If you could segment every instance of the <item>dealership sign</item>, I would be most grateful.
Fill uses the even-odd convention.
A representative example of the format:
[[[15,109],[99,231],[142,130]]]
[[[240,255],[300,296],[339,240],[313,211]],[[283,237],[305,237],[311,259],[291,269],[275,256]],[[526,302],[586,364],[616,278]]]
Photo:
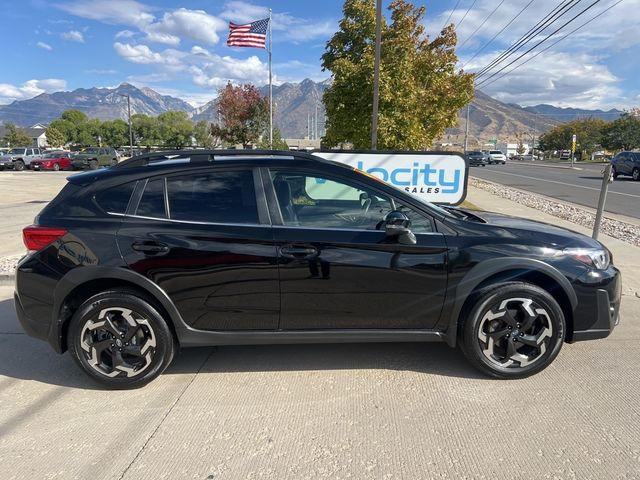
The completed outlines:
[[[466,162],[463,156],[457,153],[439,152],[380,152],[346,151],[334,152],[313,152],[314,155],[330,160],[340,162],[354,167],[419,197],[429,202],[453,205],[461,203],[466,197],[468,171]]]

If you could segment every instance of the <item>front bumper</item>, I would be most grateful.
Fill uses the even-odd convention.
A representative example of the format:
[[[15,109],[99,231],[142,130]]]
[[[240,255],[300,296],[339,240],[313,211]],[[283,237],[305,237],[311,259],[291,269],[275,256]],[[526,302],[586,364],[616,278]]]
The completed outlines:
[[[14,163],[11,161],[0,161],[0,169],[13,169],[14,167]]]
[[[603,271],[591,271],[584,275],[574,282],[574,287],[578,299],[578,303],[573,316],[574,329],[568,343],[577,341],[590,340],[608,337],[619,323],[620,319],[619,314],[621,298],[621,272],[616,268],[612,266]]]

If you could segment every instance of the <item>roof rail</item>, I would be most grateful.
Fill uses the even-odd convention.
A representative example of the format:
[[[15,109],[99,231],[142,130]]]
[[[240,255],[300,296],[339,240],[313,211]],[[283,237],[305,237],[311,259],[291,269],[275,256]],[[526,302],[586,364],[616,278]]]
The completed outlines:
[[[191,163],[203,163],[232,158],[239,160],[261,158],[259,157],[274,159],[286,159],[290,160],[301,159],[320,161],[325,160],[306,152],[294,151],[266,150],[204,150],[190,149],[188,150],[172,150],[152,152],[147,153],[133,157],[117,164],[114,168],[124,168],[145,166],[158,163],[183,161]]]

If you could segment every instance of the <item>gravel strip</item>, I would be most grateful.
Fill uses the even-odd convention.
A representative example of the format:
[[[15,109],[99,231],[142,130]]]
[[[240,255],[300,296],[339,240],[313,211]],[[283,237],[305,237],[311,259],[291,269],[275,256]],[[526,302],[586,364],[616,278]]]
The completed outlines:
[[[595,214],[574,206],[553,201],[534,194],[528,193],[499,184],[485,181],[474,178],[469,178],[469,185],[487,191],[492,194],[555,216],[587,228],[592,229],[595,221]],[[640,247],[640,227],[621,221],[603,217],[601,224],[600,233]]]
[[[13,256],[0,258],[0,276],[10,275],[14,275],[17,263],[21,259],[23,255],[16,255],[18,256]]]

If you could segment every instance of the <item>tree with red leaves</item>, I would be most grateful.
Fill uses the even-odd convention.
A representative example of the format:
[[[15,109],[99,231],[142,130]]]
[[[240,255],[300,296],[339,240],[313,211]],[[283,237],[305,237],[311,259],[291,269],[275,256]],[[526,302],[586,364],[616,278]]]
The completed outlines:
[[[259,91],[254,85],[246,84],[235,86],[229,83],[219,92],[218,103],[218,112],[220,116],[221,125],[211,125],[211,132],[214,137],[218,137],[231,145],[240,144],[246,147],[257,142],[261,135],[265,134],[268,124],[269,105],[267,97],[262,97]]]

